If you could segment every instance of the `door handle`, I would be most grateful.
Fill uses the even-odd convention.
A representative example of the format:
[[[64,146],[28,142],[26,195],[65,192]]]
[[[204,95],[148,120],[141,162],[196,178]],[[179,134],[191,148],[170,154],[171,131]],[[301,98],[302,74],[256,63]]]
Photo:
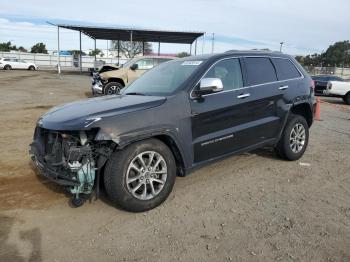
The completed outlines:
[[[245,93],[247,94],[242,94],[237,96],[238,99],[241,99],[246,98],[250,96],[250,93]]]
[[[285,86],[281,86],[280,85],[279,90],[284,90],[288,89],[288,86],[286,85]]]

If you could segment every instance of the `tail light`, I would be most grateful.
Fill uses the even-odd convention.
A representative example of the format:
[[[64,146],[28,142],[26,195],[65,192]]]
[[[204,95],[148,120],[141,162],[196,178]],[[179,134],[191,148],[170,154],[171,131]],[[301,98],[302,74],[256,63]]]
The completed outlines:
[[[315,91],[315,81],[313,80],[311,80],[311,92],[314,93]]]
[[[332,84],[333,83],[329,82],[327,84],[327,89],[330,90],[332,89]]]

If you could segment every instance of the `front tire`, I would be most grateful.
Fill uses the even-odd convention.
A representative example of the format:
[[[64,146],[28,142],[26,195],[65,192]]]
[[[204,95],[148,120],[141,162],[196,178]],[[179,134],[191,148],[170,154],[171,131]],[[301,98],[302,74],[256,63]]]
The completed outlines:
[[[120,94],[121,89],[124,87],[123,85],[117,82],[111,82],[107,84],[106,85],[104,89],[104,94],[107,95]]]
[[[13,68],[9,65],[5,65],[4,68],[4,70],[11,70]]]
[[[292,161],[300,159],[304,153],[307,147],[309,138],[309,127],[306,120],[303,116],[291,114],[285,127],[279,142],[276,147],[276,152],[281,158],[286,159]]]
[[[29,66],[28,70],[35,70],[35,67],[33,66]]]
[[[165,201],[171,192],[175,182],[176,174],[176,163],[173,155],[169,148],[162,142],[156,139],[148,139],[130,145],[122,151],[115,151],[107,163],[104,175],[104,182],[107,194],[112,202],[123,209],[133,212],[143,212],[155,208]]]
[[[350,92],[348,92],[343,98],[343,100],[346,104],[350,105]]]

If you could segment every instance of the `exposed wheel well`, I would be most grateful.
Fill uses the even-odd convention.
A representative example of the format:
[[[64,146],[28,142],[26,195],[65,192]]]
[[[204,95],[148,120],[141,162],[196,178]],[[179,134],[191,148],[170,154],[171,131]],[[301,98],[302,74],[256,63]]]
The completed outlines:
[[[113,82],[117,82],[121,84],[121,86],[122,84],[124,88],[125,86],[125,84],[123,80],[119,78],[109,78],[108,81],[108,83]]]
[[[310,106],[306,103],[301,103],[303,104],[299,104],[292,107],[291,110],[292,113],[295,114],[303,116],[306,120],[308,124],[309,128],[312,124],[313,119],[313,115]]]
[[[158,135],[154,137],[154,138],[158,139],[164,143],[169,147],[173,154],[176,161],[177,169],[177,175],[180,176],[184,176],[185,174],[185,167],[184,162],[182,158],[182,156],[178,147],[174,141],[170,136],[166,135]]]

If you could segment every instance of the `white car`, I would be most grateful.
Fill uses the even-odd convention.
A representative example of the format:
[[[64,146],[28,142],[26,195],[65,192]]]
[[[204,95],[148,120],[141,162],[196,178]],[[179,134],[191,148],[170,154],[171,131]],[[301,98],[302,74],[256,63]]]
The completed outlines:
[[[325,89],[323,93],[326,95],[329,95],[338,97],[342,97],[345,103],[350,105],[350,82],[344,81],[329,81],[327,84],[326,91]]]
[[[25,60],[14,58],[0,58],[0,69],[10,70],[13,69],[22,69],[33,70],[37,70],[38,68],[38,66],[37,66],[33,63],[26,62]]]

